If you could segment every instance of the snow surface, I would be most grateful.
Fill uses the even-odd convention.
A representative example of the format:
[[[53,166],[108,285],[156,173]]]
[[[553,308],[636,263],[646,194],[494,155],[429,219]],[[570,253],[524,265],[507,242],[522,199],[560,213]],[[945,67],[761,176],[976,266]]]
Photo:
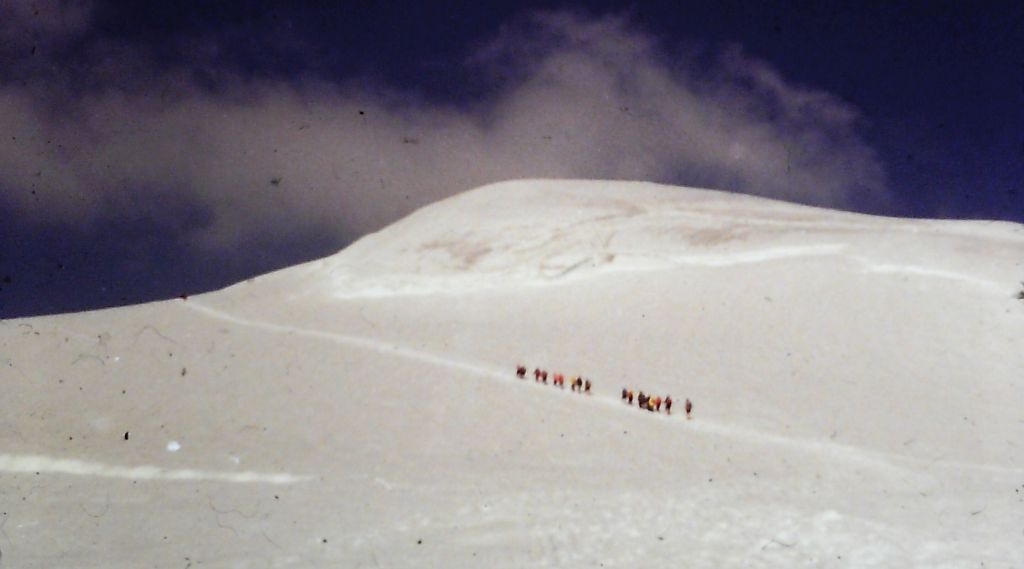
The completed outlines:
[[[1007,223],[904,220],[835,212],[726,193],[637,183],[533,180],[492,185],[434,204],[334,255],[198,297],[106,311],[0,322],[0,564],[21,567],[1024,567],[1024,303],[1016,298],[1024,278],[1024,227]],[[647,413],[618,401],[626,385],[694,401],[694,419]],[[518,363],[592,377],[595,392],[588,396],[514,377]]]

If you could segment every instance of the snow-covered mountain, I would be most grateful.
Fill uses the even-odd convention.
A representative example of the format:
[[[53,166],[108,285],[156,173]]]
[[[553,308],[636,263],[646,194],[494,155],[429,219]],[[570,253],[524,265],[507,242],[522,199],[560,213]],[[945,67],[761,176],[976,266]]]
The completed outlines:
[[[310,288],[340,298],[417,294],[546,285],[618,272],[657,271],[688,266],[728,266],[799,257],[832,256],[847,258],[869,272],[916,273],[974,283],[995,292],[1020,275],[1020,227],[1009,223],[900,220],[839,212],[729,193],[633,182],[541,181],[497,183],[426,207],[380,232],[367,237],[334,256],[283,272],[291,277],[302,271],[312,282]],[[991,249],[990,242],[1008,245]]]
[[[1024,302],[1016,298],[1024,278],[1024,227],[1007,223],[905,220],[849,214],[718,192],[623,182],[521,181],[492,185],[432,205],[332,256],[187,300],[72,315],[0,322],[0,441],[1,561],[18,567],[259,566],[513,567],[570,566],[639,567],[985,567],[1021,565],[1024,510]],[[623,386],[694,401],[694,419],[640,411],[618,399]],[[514,377],[516,364],[590,377],[595,391],[586,396]]]

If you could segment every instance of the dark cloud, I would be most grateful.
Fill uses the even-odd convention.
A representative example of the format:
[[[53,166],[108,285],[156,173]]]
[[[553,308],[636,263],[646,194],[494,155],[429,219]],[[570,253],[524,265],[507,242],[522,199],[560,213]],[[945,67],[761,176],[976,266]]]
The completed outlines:
[[[738,46],[719,53],[672,52],[621,17],[591,18],[568,12],[534,13],[508,26],[465,58],[462,70],[488,85],[474,101],[442,104],[361,76],[335,82],[313,77],[261,78],[214,64],[216,57],[198,56],[179,66],[154,65],[148,52],[105,40],[88,45],[89,60],[73,67],[86,90],[52,74],[21,83],[7,81],[0,90],[0,121],[7,126],[0,144],[0,185],[3,206],[21,219],[24,227],[59,227],[83,235],[97,234],[98,227],[150,218],[179,253],[176,262],[252,255],[246,244],[276,242],[296,244],[299,234],[324,247],[336,248],[423,205],[487,182],[524,177],[635,179],[713,187],[826,206],[884,210],[890,199],[881,163],[858,133],[861,119],[857,110],[834,95],[791,83],[767,63],[748,57]],[[70,16],[40,16],[18,7],[15,19],[39,18],[29,32],[59,42],[83,36],[88,24],[89,6],[76,4]],[[301,261],[300,255],[275,247],[281,257],[244,266],[261,268]],[[217,40],[205,38],[201,52],[217,53]],[[169,194],[188,208],[165,208]]]
[[[0,35],[5,50],[24,50],[28,48],[30,54],[34,45],[37,49],[65,43],[82,35],[88,28],[93,8],[92,2],[73,0],[11,0],[0,4]]]

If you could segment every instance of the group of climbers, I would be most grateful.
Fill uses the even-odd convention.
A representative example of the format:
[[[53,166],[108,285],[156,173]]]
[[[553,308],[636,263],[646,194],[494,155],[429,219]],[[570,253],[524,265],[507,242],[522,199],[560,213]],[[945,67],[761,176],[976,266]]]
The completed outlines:
[[[586,379],[580,376],[570,376],[570,390],[581,393],[591,393],[592,383],[590,379]],[[533,372],[535,382],[548,384],[548,371],[535,368]],[[565,376],[560,373],[552,373],[552,385],[564,388],[565,384]],[[516,375],[521,379],[526,379],[527,369],[525,366],[521,365],[517,367]]]
[[[662,404],[664,404],[666,413],[671,414],[673,401],[670,395],[666,395],[663,399],[660,395],[652,395],[639,391],[636,395],[637,404],[640,409],[655,412],[660,412]],[[632,405],[634,398],[634,390],[623,387],[621,394],[621,399],[627,402],[628,405]],[[687,397],[684,404],[684,408],[687,419],[691,419],[692,403]]]
[[[624,387],[621,393],[621,399],[631,406],[635,397],[640,409],[660,413],[663,404],[667,414],[671,414],[673,401],[670,395],[665,396],[646,394],[640,390],[636,395],[632,389]],[[571,390],[576,392],[590,394],[592,387],[591,381],[580,376],[571,376],[569,380]],[[533,374],[535,382],[548,384],[549,372],[535,367]],[[565,375],[555,372],[551,374],[552,385],[564,388],[565,384]],[[516,369],[517,377],[525,380],[528,372],[527,367],[519,364]],[[691,414],[693,406],[691,401],[687,398],[684,403],[684,411],[688,420],[692,418]]]

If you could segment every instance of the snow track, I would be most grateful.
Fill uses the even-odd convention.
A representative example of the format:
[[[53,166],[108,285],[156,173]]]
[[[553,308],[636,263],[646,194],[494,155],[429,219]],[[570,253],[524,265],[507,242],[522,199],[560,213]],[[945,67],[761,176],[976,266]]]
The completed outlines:
[[[150,465],[119,466],[92,461],[50,457],[41,455],[0,454],[0,472],[18,474],[42,473],[124,479],[130,480],[197,481],[208,481],[232,483],[258,483],[284,485],[307,481],[312,478],[284,473],[231,472],[190,469],[167,469]]]
[[[863,265],[865,273],[896,274],[910,275],[961,282],[976,288],[995,294],[1007,294],[1010,289],[1001,283],[961,273],[929,267],[910,265],[882,264],[863,257],[852,257]]]
[[[801,452],[824,456],[885,471],[924,476],[930,468],[946,468],[964,471],[977,471],[1008,476],[1024,475],[1024,469],[982,464],[968,463],[938,459],[930,461],[829,442],[802,439],[774,434],[733,424],[724,424],[702,419],[694,421],[676,420],[682,415],[668,416],[639,411],[636,407],[623,405],[618,398],[598,395],[583,398],[618,412],[638,414],[644,420],[662,420],[694,432],[738,440],[745,443],[781,447]],[[238,317],[199,303],[194,300],[184,302],[186,307],[214,319],[275,333],[303,336],[356,347],[387,355],[396,355],[430,364],[459,370],[494,379],[506,380],[514,377],[514,370],[509,366],[495,366],[459,360],[398,344],[357,336],[314,330]],[[524,385],[533,385],[528,381],[523,381]]]
[[[493,367],[457,361],[424,351],[396,344],[350,335],[300,328],[267,322],[251,320],[234,316],[190,300],[184,305],[213,318],[249,327],[266,330],[277,333],[297,335],[349,345],[387,355],[396,355],[430,364],[463,370],[471,373],[504,379],[508,375]]]
[[[682,255],[650,253],[626,250],[581,251],[552,258],[533,259],[536,269],[502,269],[455,276],[424,273],[403,274],[399,273],[355,278],[334,282],[328,295],[337,300],[352,300],[401,296],[444,295],[460,294],[467,290],[501,290],[513,284],[517,287],[549,287],[586,281],[612,274],[639,273],[695,267],[724,268],[812,257],[846,260],[856,264],[861,274],[902,275],[958,282],[989,294],[1010,296],[1016,283],[1012,281],[1001,281],[944,267],[934,267],[878,259],[851,251],[852,243],[835,242],[809,245],[793,245],[712,253]]]

